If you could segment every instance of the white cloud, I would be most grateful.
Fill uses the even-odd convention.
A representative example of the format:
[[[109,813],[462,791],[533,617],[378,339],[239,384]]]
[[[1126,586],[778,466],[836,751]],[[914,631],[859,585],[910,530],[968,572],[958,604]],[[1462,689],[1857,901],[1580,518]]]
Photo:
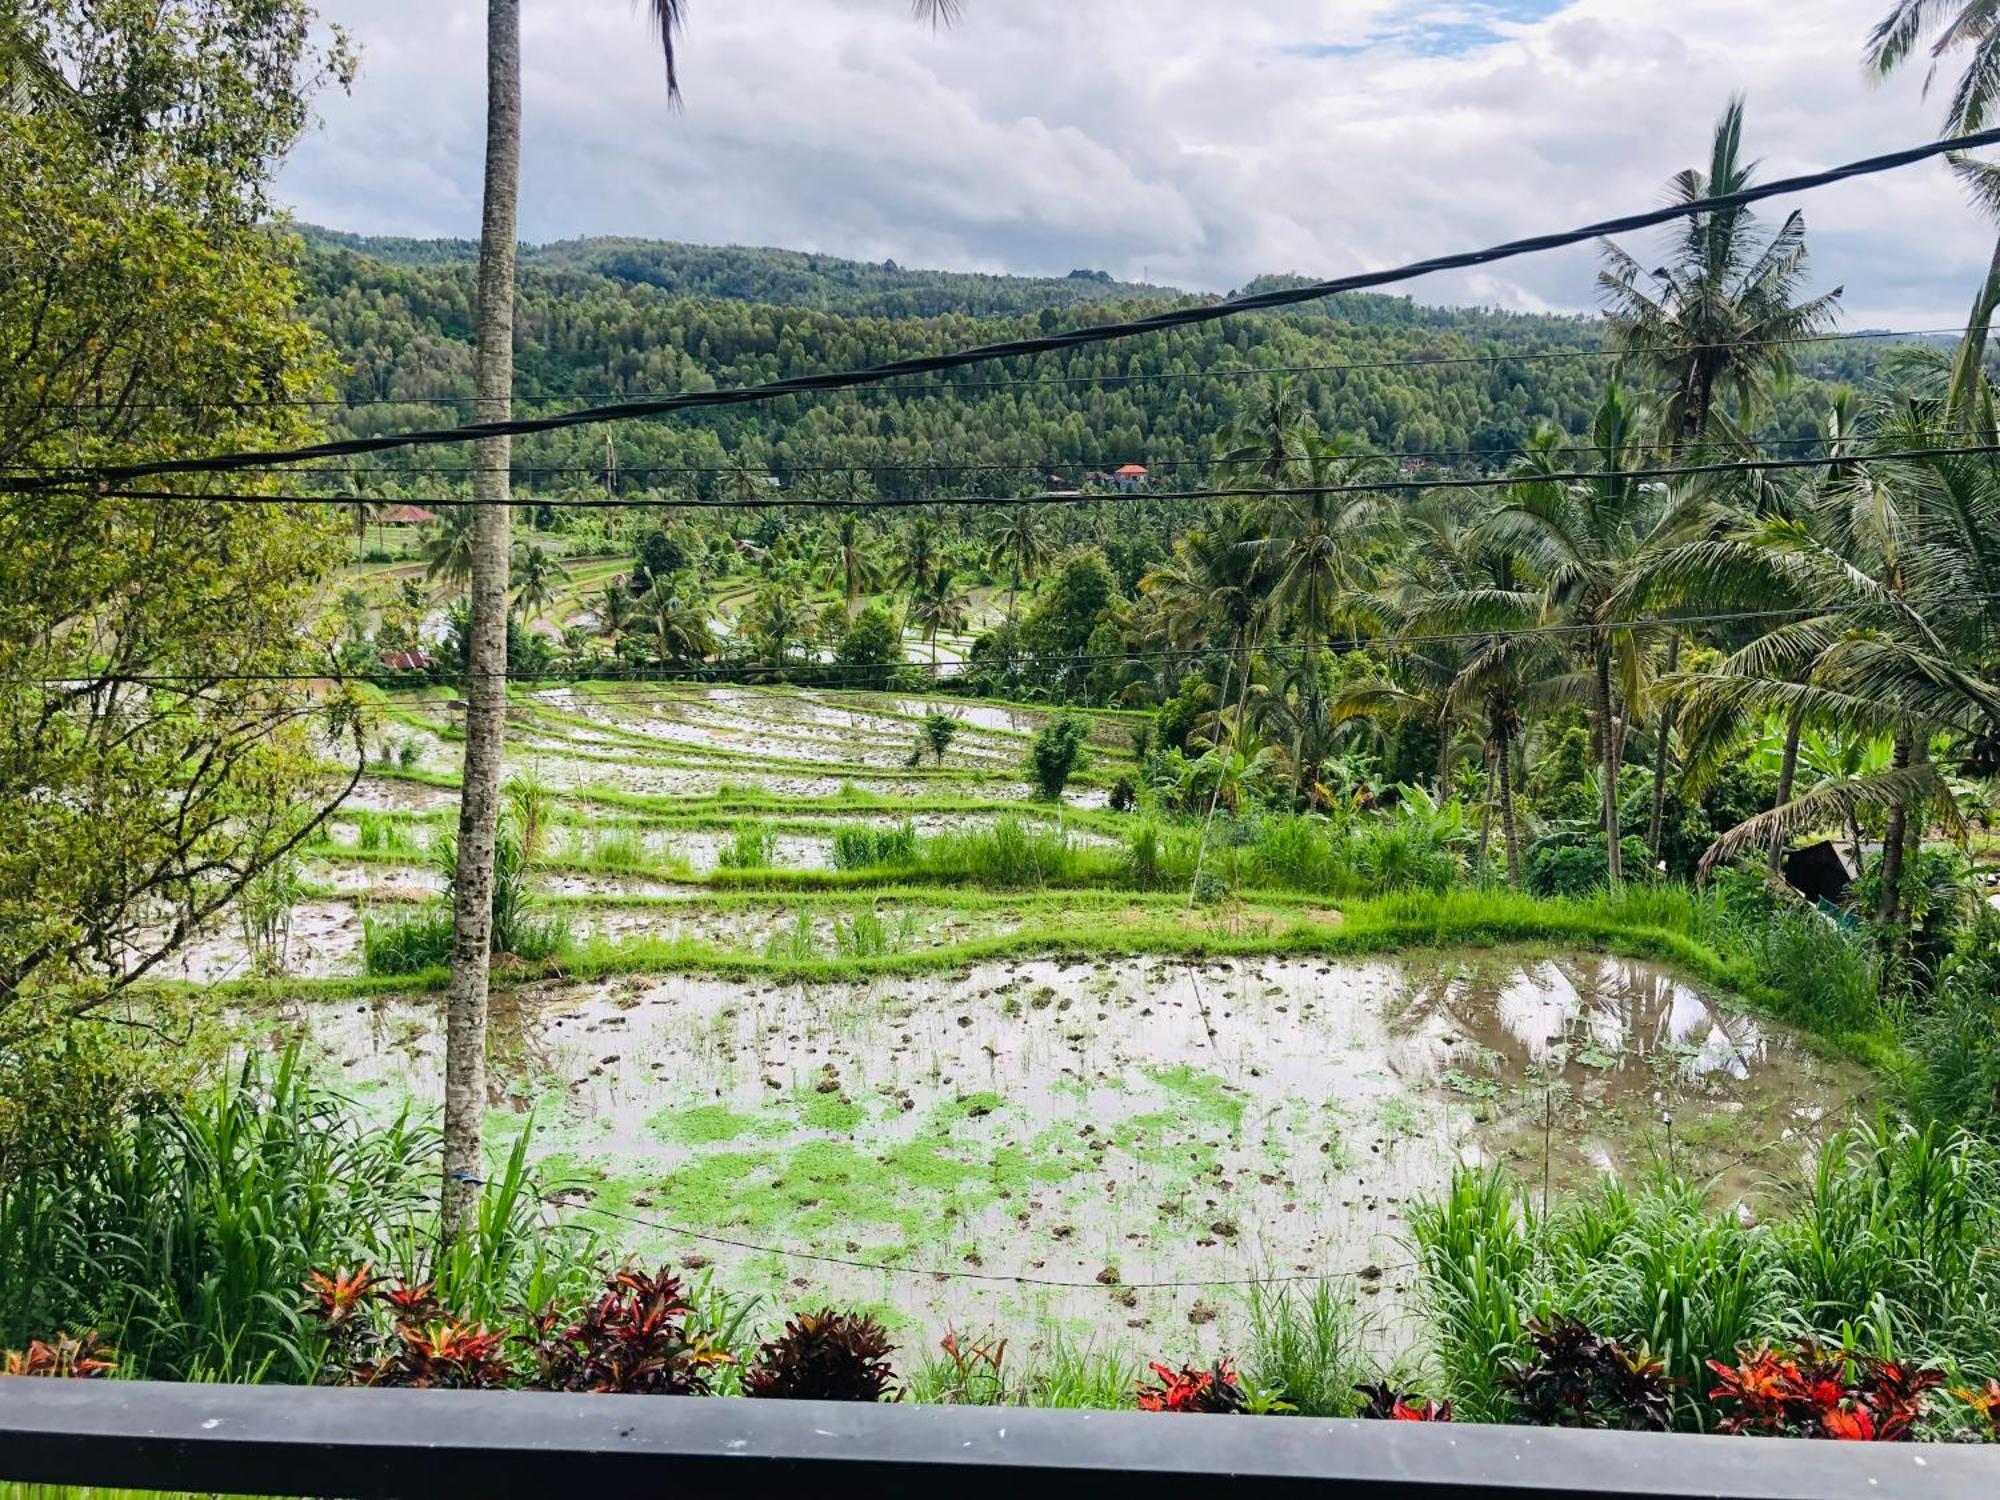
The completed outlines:
[[[1720,0],[1234,0],[969,0],[963,25],[935,36],[912,24],[903,0],[694,0],[683,56],[687,111],[667,111],[656,41],[628,0],[523,0],[526,115],[521,230],[531,240],[611,233],[789,246],[912,264],[1058,274],[1078,265],[1220,291],[1271,270],[1331,275],[1604,217],[1657,201],[1667,175],[1702,158],[1711,121],[1734,90],[1749,94],[1749,139],[1768,176],[1810,169],[1927,138],[1939,122],[1913,75],[1873,87],[1859,67],[1860,42],[1886,0],[1825,0],[1807,7]],[[280,184],[303,218],[361,232],[476,234],[483,135],[483,6],[476,0],[318,0],[363,43],[363,69],[353,97],[324,102],[325,129],[302,146]],[[1962,316],[1992,242],[1940,167],[1918,167],[1804,199],[1821,284],[1846,284],[1850,323],[1945,326]],[[1591,254],[1578,250],[1412,285],[1419,299],[1575,310],[1590,304]]]

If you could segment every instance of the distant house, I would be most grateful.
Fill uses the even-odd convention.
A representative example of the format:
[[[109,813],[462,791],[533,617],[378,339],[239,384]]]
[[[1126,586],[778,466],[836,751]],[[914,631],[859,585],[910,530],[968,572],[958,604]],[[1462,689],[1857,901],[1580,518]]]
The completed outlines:
[[[430,653],[420,649],[383,653],[380,659],[381,665],[387,670],[403,672],[421,672],[430,670],[435,663]]]
[[[397,504],[389,507],[380,514],[379,525],[413,526],[429,524],[440,519],[437,514],[414,504]]]
[[[1145,466],[1134,463],[1128,463],[1115,470],[1109,477],[1110,483],[1122,490],[1131,491],[1142,487],[1148,480],[1148,471]]]

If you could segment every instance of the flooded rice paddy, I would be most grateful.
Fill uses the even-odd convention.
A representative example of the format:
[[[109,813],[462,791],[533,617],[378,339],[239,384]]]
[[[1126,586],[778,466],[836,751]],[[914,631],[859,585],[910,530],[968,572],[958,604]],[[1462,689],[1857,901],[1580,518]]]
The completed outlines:
[[[1753,1214],[1769,1176],[1799,1170],[1822,1132],[1859,1111],[1867,1075],[1815,1055],[1782,1027],[1722,1008],[1659,968],[1609,957],[1545,958],[1490,952],[1363,962],[1288,957],[1193,963],[1176,959],[1036,960],[979,965],[957,976],[801,986],[686,977],[543,985],[496,997],[491,1140],[498,1147],[532,1121],[534,1153],[576,1213],[623,1253],[718,1266],[730,1285],[790,1303],[822,1296],[880,1306],[910,1329],[1054,1330],[1125,1353],[1212,1350],[1243,1322],[1244,1291],[1221,1283],[1271,1275],[1350,1275],[1385,1347],[1396,1347],[1407,1306],[1407,1207],[1464,1163],[1505,1162],[1531,1192],[1559,1195],[1608,1172],[1630,1179],[1668,1158]],[[269,1021],[272,1041],[300,1035],[370,1108],[435,1105],[442,1068],[441,1022],[433,1001],[302,1003]],[[812,1252],[833,1261],[788,1258],[744,1245]]]
[[[1242,1339],[1249,1279],[1347,1276],[1384,1351],[1409,1343],[1408,1210],[1464,1163],[1503,1163],[1537,1199],[1670,1163],[1754,1215],[1775,1175],[1796,1175],[1825,1131],[1864,1111],[1869,1075],[1816,1054],[1788,1029],[1729,1009],[1663,970],[1626,959],[1482,951],[1383,958],[1019,958],[925,976],[801,984],[690,974],[539,983],[494,994],[489,1135],[496,1152],[531,1128],[531,1150],[569,1217],[598,1231],[614,1253],[717,1268],[727,1285],[790,1305],[824,1299],[875,1306],[914,1344],[955,1325],[1036,1341],[1060,1335],[1125,1355],[1205,1356]],[[1340,917],[1304,904],[1186,910],[1176,898],[1119,891],[729,891],[715,876],[745,824],[769,823],[764,863],[820,881],[841,828],[909,822],[921,838],[988,827],[1031,794],[1022,763],[1049,711],[894,694],[604,683],[531,693],[510,710],[508,768],[551,794],[532,899],[582,943],[699,942],[714,959],[850,957],[865,922],[874,958],[1080,925],[1173,921],[1235,939]],[[443,881],[427,850],[452,825],[462,739],[446,692],[390,699],[370,771],[303,868],[281,967],[301,979],[357,975],[365,925],[436,901]],[[243,1016],[257,1045],[300,1039],[368,1110],[436,1109],[443,1071],[441,1006],[431,997],[261,1000]],[[1095,715],[1090,762],[1057,808],[1023,807],[1023,816],[1089,845],[1120,843],[1124,830],[1103,808],[1112,780],[1133,768],[1128,718]],[[224,926],[190,947],[176,972],[196,982],[246,976],[243,936]],[[944,762],[914,754],[923,717],[935,708],[959,720]],[[664,959],[629,947],[612,969]]]

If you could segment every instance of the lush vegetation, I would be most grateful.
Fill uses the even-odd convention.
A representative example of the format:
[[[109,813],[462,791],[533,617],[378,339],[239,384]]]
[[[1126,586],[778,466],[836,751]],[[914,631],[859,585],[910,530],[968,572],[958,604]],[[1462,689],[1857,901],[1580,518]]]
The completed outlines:
[[[74,489],[0,507],[0,1338],[9,1373],[999,1404],[1557,1424],[1884,1439],[2000,1436],[2000,920],[1986,901],[2000,745],[2000,469],[1952,448],[2000,437],[1982,347],[1823,343],[1837,302],[1813,287],[1802,218],[1696,215],[1656,255],[1606,248],[1602,319],[1521,318],[1362,296],[1020,366],[1026,385],[951,377],[911,390],[724,408],[684,422],[518,443],[508,731],[556,764],[510,770],[493,873],[492,949],[500,988],[690,974],[761,991],[1057,956],[1279,957],[1503,944],[1652,958],[1881,1075],[1883,1118],[1825,1141],[1754,1209],[1666,1161],[1655,1175],[1559,1198],[1508,1168],[1463,1173],[1406,1209],[1417,1331],[1385,1362],[1360,1288],[1304,1271],[1249,1278],[1243,1347],[1191,1363],[1139,1362],[1038,1329],[951,1330],[913,1350],[872,1308],[764,1304],[709,1276],[635,1266],[578,1226],[595,1190],[534,1166],[529,1129],[511,1114],[464,1234],[438,1236],[439,1136],[428,1119],[331,1093],[258,1007],[441,990],[461,872],[450,833],[473,555],[469,510],[413,519],[390,504],[461,495],[463,473],[421,449],[345,472],[338,505],[147,501]],[[35,0],[0,36],[0,262],[26,269],[0,292],[0,465],[23,472],[428,425],[470,391],[472,248],[272,232],[265,183],[348,53],[294,0]],[[522,404],[783,378],[1160,307],[1179,295],[1083,273],[1055,282],[910,272],[803,255],[592,240],[524,254],[516,377]],[[845,1173],[866,1111],[828,1060],[805,1082],[759,1073]],[[356,970],[288,975],[293,913],[311,903],[352,908]],[[1740,104],[1673,192],[1691,200],[1750,181]],[[769,1127],[709,1101],[649,1127],[688,1147]],[[1151,1128],[1242,1115],[1240,1099],[1168,1068],[1178,1095]],[[1070,1008],[1053,987],[1000,1002],[1031,1033]],[[168,962],[235,941],[239,964],[164,983]],[[1837,461],[1782,473],[1742,465],[1809,446]],[[1072,1172],[1005,1145],[1019,1187]],[[1081,1291],[1131,1308],[1113,1265]],[[963,1091],[940,1108],[983,1120],[996,1100]],[[633,1063],[590,1043],[589,1077]],[[980,1173],[917,1144],[941,1177]],[[1011,503],[1053,487],[1077,505]]]

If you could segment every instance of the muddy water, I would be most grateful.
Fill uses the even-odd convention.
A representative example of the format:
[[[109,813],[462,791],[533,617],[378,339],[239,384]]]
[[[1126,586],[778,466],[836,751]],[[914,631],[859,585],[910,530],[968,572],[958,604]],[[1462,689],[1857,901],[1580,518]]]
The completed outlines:
[[[1846,1117],[1867,1078],[1809,1054],[1784,1030],[1708,1003],[1696,990],[1647,965],[1597,957],[1543,961],[1488,955],[1375,962],[1275,958],[1193,966],[1172,960],[1032,961],[980,966],[958,977],[801,988],[697,978],[632,979],[516,995],[496,1018],[493,1138],[503,1140],[532,1115],[546,1169],[577,1184],[579,1212],[633,1255],[713,1258],[733,1285],[791,1302],[821,1295],[884,1303],[931,1339],[948,1323],[1028,1333],[1053,1326],[1135,1353],[1211,1353],[1242,1331],[1240,1290],[1134,1285],[1289,1274],[1351,1274],[1387,1348],[1405,1341],[1407,1206],[1464,1162],[1505,1161],[1532,1192],[1560,1193],[1607,1171],[1632,1176],[1670,1152],[1682,1169],[1716,1177],[1725,1203],[1804,1161],[1825,1122]],[[429,1004],[306,1008],[279,1025],[308,1032],[365,1100],[435,1102],[442,1040]],[[936,1270],[1081,1282],[1057,1288],[846,1268],[705,1244],[593,1212],[608,1210],[756,1243]]]

